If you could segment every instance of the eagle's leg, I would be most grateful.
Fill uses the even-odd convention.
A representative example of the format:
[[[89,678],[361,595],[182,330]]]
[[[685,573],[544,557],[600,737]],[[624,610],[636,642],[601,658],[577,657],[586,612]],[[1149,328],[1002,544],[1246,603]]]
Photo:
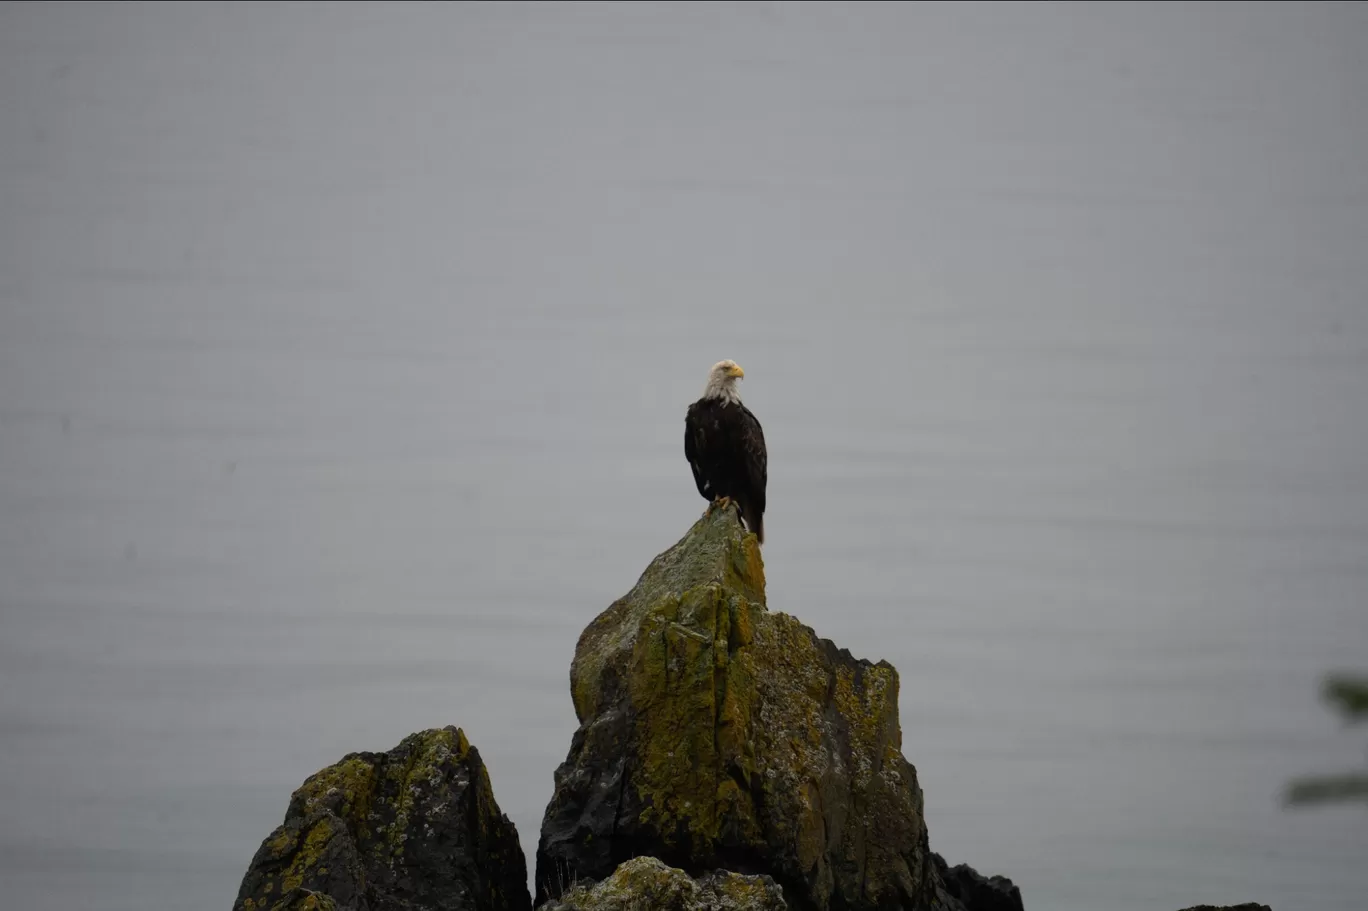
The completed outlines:
[[[716,509],[724,509],[732,503],[730,496],[721,496],[711,501],[707,510],[706,515],[711,516]]]

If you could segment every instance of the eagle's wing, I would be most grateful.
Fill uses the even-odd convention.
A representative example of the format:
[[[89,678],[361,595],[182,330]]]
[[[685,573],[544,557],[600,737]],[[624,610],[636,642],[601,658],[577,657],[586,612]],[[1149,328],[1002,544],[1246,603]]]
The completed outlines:
[[[684,446],[686,458],[689,463],[699,494],[705,498],[710,497],[709,484],[704,478],[700,459],[698,435],[701,429],[700,421],[697,413],[696,406],[691,406],[686,413]]]
[[[767,447],[762,427],[756,417],[742,405],[744,420],[742,441],[748,485],[755,500],[754,506],[762,513],[765,508],[765,497],[767,481]]]

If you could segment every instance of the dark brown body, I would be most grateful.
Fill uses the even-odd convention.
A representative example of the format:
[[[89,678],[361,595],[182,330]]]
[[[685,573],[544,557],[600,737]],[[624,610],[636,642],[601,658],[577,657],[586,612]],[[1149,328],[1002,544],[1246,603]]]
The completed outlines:
[[[711,503],[726,496],[737,503],[741,517],[747,528],[756,535],[759,543],[764,542],[763,519],[766,504],[767,450],[762,428],[755,416],[745,405],[718,398],[702,398],[691,405],[686,414],[685,450],[699,494]]]

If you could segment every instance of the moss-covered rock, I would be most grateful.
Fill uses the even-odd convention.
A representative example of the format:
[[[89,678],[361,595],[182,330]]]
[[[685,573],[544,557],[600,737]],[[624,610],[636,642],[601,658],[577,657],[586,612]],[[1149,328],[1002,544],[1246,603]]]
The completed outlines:
[[[580,636],[571,670],[572,697],[580,724],[566,760],[556,772],[554,794],[544,816],[536,865],[537,902],[557,894],[557,882],[579,877],[600,881],[631,857],[653,856],[696,877],[715,869],[768,874],[781,884],[790,909],[930,909],[940,893],[931,858],[916,770],[901,754],[897,672],[890,664],[856,659],[790,616],[766,609],[764,568],[757,543],[728,507],[701,518],[678,543],[654,559],[632,590],[595,619]]]
[[[559,899],[544,905],[539,911],[696,911],[785,911],[786,906],[779,886],[769,876],[749,876],[718,870],[696,880],[677,868],[670,867],[655,858],[641,857],[625,862],[607,879],[598,883],[578,883],[567,887]]]
[[[412,734],[387,753],[354,753],[309,777],[293,794],[284,821],[260,846],[241,884],[234,911],[418,911],[445,909],[480,911],[527,911],[530,907],[525,861],[513,823],[499,811],[481,756],[459,728],[449,727]]]

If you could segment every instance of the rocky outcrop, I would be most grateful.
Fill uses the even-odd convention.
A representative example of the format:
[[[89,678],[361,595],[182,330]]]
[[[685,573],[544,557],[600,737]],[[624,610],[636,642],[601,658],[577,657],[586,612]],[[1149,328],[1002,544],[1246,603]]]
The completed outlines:
[[[541,907],[538,911],[637,911],[644,908],[653,911],[786,911],[780,887],[768,876],[748,876],[719,870],[696,880],[677,868],[670,867],[655,858],[641,857],[622,863],[610,877],[598,884],[576,884],[565,889],[559,898]]]
[[[707,514],[645,570],[633,588],[590,623],[580,636],[569,676],[578,725],[543,818],[536,861],[537,911],[1024,911],[1021,892],[1009,879],[950,864],[930,850],[917,772],[901,753],[898,674],[890,664],[858,659],[793,618],[767,609],[761,552],[730,506]],[[514,825],[500,810],[479,753],[455,726],[413,734],[386,753],[354,753],[309,777],[293,794],[283,823],[262,842],[242,880],[233,911],[531,911],[526,864]],[[1254,903],[1227,907],[1197,906],[1185,911],[1272,911]]]
[[[284,822],[262,842],[243,879],[233,911],[423,911],[441,909],[480,911],[529,911],[526,864],[514,826],[495,803],[489,776],[479,755],[460,729],[448,727],[412,734],[387,753],[354,753],[308,778],[292,796]]]
[[[974,911],[1023,911],[1022,898],[1018,887],[1005,877],[997,876],[985,877],[965,863],[952,867],[939,855],[933,852],[932,858],[940,884],[941,893],[939,898],[946,911]]]
[[[536,861],[535,893],[542,911],[1022,911],[1021,893],[1009,880],[949,865],[930,851],[917,772],[902,754],[897,672],[889,663],[858,659],[793,618],[767,609],[761,552],[730,506],[703,516],[676,545],[655,558],[630,591],[591,622],[579,640],[569,676],[579,724],[544,816]],[[353,753],[308,778],[293,794],[283,823],[263,841],[243,878],[233,911],[531,911],[526,864],[513,823],[501,813],[480,755],[457,727],[412,734],[386,753]]]
[[[571,672],[572,696],[579,724],[544,817],[536,862],[536,901],[555,896],[558,878],[604,879],[631,857],[653,856],[695,878],[716,869],[771,876],[781,885],[790,910],[931,909],[944,895],[931,856],[916,771],[901,752],[897,673],[890,664],[857,659],[790,616],[767,610],[763,564],[757,544],[728,507],[703,516],[678,543],[655,559],[631,590],[596,618],[579,638]]]

